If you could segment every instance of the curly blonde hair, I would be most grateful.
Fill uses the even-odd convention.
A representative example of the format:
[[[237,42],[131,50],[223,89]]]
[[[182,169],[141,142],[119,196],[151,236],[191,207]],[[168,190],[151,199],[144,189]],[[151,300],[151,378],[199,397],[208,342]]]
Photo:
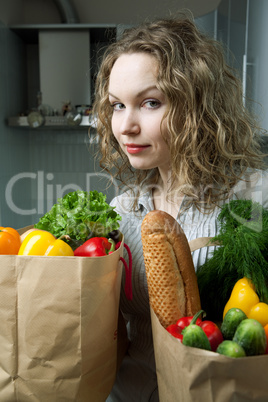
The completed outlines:
[[[140,171],[132,168],[127,157],[120,148],[112,132],[111,124],[112,110],[109,103],[108,94],[109,78],[113,65],[120,55],[127,53],[145,52],[155,57],[158,64],[157,86],[166,97],[168,105],[166,116],[168,143],[170,147],[172,183],[183,182],[184,186],[180,190],[199,208],[212,209],[227,197],[231,189],[244,175],[248,168],[256,169],[262,167],[263,156],[260,150],[259,140],[260,130],[251,114],[244,108],[241,81],[226,63],[222,45],[198,30],[191,17],[163,19],[152,22],[147,22],[139,26],[127,30],[119,40],[109,46],[104,55],[96,80],[96,91],[93,112],[98,118],[97,130],[100,137],[101,166],[108,172],[112,172],[126,187],[130,182],[135,191],[136,203],[142,185],[152,186],[158,181],[159,175],[158,170],[150,171]]]

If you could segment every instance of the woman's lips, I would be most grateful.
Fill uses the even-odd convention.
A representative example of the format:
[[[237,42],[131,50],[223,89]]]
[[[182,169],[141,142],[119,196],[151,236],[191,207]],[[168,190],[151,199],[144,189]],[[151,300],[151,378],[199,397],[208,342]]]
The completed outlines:
[[[150,146],[148,145],[131,144],[126,144],[126,149],[128,153],[132,154],[136,154],[142,152],[143,150],[148,148]]]

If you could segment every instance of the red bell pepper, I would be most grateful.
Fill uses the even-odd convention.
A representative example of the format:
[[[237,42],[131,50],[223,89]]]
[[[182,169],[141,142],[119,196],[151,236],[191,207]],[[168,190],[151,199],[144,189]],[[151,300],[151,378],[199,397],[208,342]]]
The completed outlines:
[[[176,338],[177,338],[181,343],[183,339],[182,330],[181,328],[176,325],[178,324],[170,324],[166,329],[170,334]]]
[[[201,310],[194,316],[182,317],[174,324],[170,325],[165,329],[180,341],[182,342],[183,338],[183,332],[182,334],[183,329],[191,324],[195,324],[201,327],[207,336],[211,346],[211,350],[216,352],[217,347],[223,340],[223,336],[219,328],[214,322],[210,321],[203,321],[198,317],[205,312]]]
[[[210,321],[202,321],[199,325],[203,330],[207,336],[209,340],[211,346],[211,350],[215,352],[218,346],[222,341],[223,343],[223,336],[219,328],[214,322]]]
[[[181,318],[174,324],[169,325],[166,329],[172,335],[177,338],[182,342],[183,337],[182,332],[182,330],[190,324],[193,318],[193,316],[186,316],[188,317],[183,317]],[[197,318],[197,325],[199,325],[202,321],[200,318]]]
[[[107,253],[114,251],[114,241],[110,239],[103,237],[93,237],[85,242],[74,251],[74,256],[82,256],[89,257],[104,256],[109,254]]]
[[[176,325],[182,329],[183,329],[191,323],[194,317],[195,316],[190,316],[186,317],[183,317],[179,319],[176,323]],[[200,325],[200,324],[202,321],[198,316],[196,320],[196,325]]]

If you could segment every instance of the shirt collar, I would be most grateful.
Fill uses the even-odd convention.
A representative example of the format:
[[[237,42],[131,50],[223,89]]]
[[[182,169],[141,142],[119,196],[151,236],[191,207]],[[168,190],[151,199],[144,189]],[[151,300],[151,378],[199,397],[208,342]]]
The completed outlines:
[[[146,213],[151,211],[154,210],[152,191],[153,190],[150,190],[141,194],[138,200],[139,210],[144,211],[142,210],[146,210]]]

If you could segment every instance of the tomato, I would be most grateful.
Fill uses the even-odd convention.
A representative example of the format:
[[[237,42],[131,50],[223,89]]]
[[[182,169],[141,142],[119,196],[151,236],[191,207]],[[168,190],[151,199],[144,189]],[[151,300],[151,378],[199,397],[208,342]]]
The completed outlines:
[[[20,234],[14,229],[10,227],[0,227],[0,254],[3,255],[17,255],[21,244]]]

